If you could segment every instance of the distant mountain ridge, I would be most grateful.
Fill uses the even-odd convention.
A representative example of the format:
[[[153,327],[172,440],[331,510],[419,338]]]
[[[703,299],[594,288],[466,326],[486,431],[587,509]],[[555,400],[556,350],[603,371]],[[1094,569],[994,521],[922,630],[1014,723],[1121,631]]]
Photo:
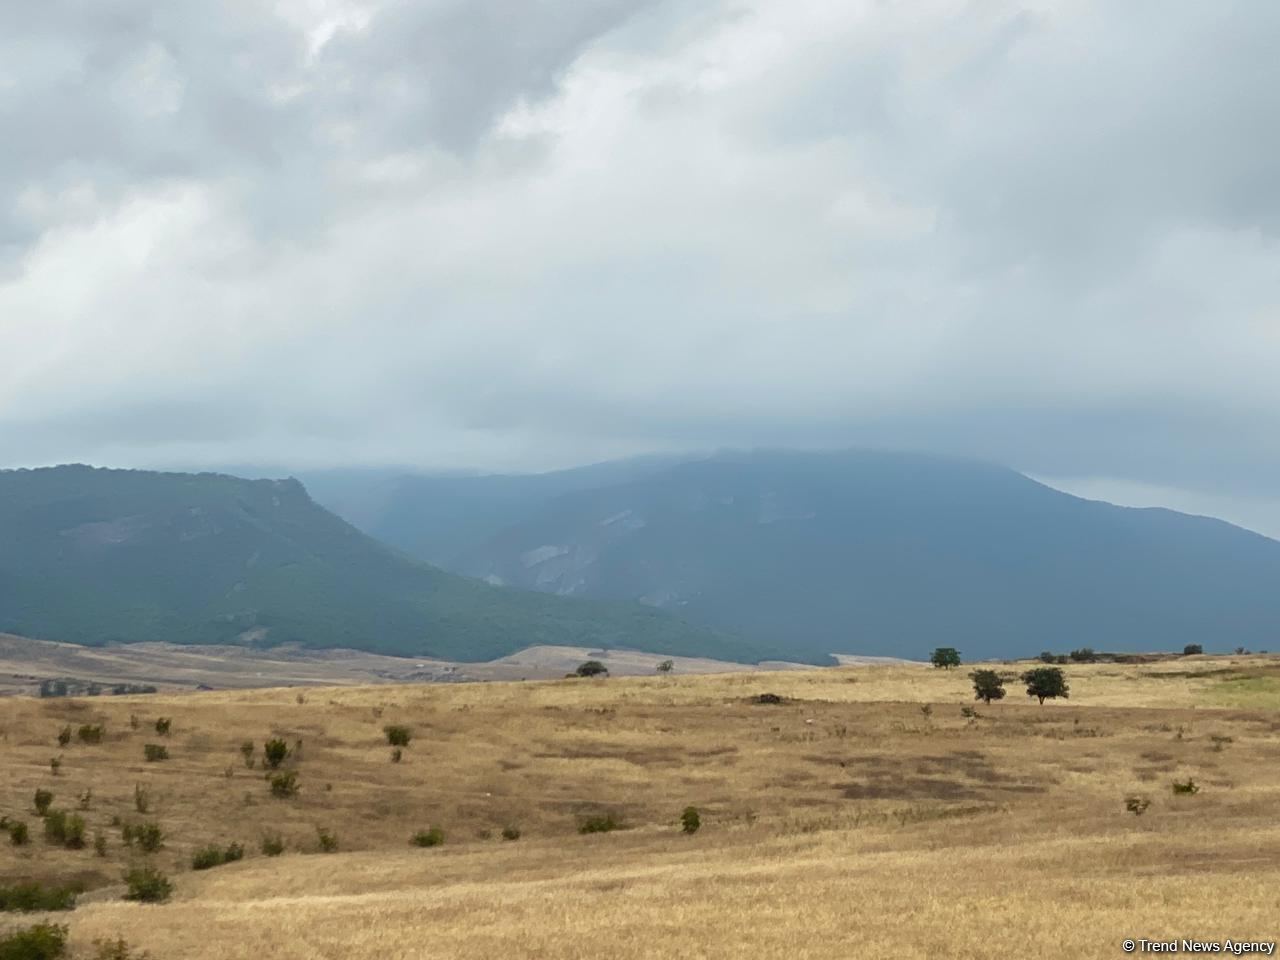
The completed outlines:
[[[527,477],[408,477],[385,488],[381,507],[364,515],[365,530],[387,542],[459,572],[497,582],[569,596],[642,602],[811,660],[832,652],[921,657],[938,644],[958,646],[970,657],[1029,655],[1044,649],[1180,650],[1188,642],[1214,649],[1280,646],[1280,543],[1220,521],[1156,509],[1123,508],[1063,494],[1004,467],[917,455],[863,451],[825,453],[763,452],[725,453],[684,461],[626,462]]]
[[[340,647],[457,660],[487,660],[536,644],[626,647],[676,654],[767,657],[777,652],[639,605],[570,600],[491,586],[418,562],[376,541],[315,503],[298,480],[244,480],[223,475],[107,470],[76,466],[0,472],[0,632],[86,644],[144,641],[191,643],[296,643],[319,648]]]

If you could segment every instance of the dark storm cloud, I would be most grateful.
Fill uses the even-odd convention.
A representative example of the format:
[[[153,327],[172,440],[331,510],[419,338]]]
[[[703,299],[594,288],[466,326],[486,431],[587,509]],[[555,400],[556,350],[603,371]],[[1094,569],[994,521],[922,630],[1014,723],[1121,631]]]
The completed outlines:
[[[1251,496],[1280,482],[1280,185],[1279,5],[1247,2],[780,2],[288,0],[279,4],[123,1],[0,7],[0,441],[7,463],[71,459],[130,463],[278,461],[539,467],[654,449],[787,444],[921,447],[999,459],[1030,471]]]

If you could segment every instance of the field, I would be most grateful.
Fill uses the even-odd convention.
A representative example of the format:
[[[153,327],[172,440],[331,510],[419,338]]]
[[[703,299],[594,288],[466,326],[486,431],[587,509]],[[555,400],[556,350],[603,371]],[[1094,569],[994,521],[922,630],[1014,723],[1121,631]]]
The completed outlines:
[[[1280,658],[1191,657],[1162,663],[1069,665],[1070,699],[1037,705],[1013,682],[1005,702],[974,705],[966,671],[895,665],[763,673],[510,683],[249,690],[59,700],[0,698],[0,813],[30,823],[28,846],[0,845],[0,880],[81,881],[91,889],[65,921],[79,955],[91,956],[93,940],[121,936],[158,960],[482,958],[1119,957],[1124,938],[1275,939],[1280,921]],[[120,872],[135,858],[112,821],[159,823],[166,845],[149,858],[175,881],[173,899],[157,907],[123,902]],[[31,806],[38,787],[107,838],[106,856],[47,844]],[[261,768],[262,742],[275,735],[289,744],[300,791],[293,799],[273,798]],[[189,862],[197,847],[242,842],[246,859],[197,873]],[[104,724],[102,744],[57,743],[60,729]],[[392,723],[411,727],[413,739],[395,764],[383,730]],[[443,846],[411,847],[410,835],[435,825],[445,831]],[[581,836],[585,819],[610,815],[625,829]],[[272,859],[258,852],[262,835],[280,833],[288,852]],[[678,819],[687,804],[700,809],[702,829],[685,836]],[[318,853],[318,827],[336,836],[338,852]],[[147,743],[167,746],[170,760],[145,762]],[[1125,810],[1130,796],[1150,802],[1141,815]],[[146,815],[134,808],[138,787],[150,800]],[[158,716],[173,720],[167,738],[154,730]],[[1189,780],[1198,792],[1176,795],[1172,784]],[[238,748],[255,743],[252,770]],[[38,920],[8,914],[0,927]],[[777,693],[782,703],[757,703],[760,693]]]

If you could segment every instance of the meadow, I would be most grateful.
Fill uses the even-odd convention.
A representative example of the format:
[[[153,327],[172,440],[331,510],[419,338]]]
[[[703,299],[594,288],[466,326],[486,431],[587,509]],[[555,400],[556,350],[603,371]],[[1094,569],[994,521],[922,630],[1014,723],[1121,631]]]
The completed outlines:
[[[0,815],[29,824],[31,842],[15,847],[0,835],[0,882],[76,883],[86,889],[73,912],[0,916],[0,930],[48,920],[69,925],[73,955],[93,957],[95,941],[121,937],[156,960],[484,958],[1118,957],[1125,938],[1276,939],[1280,916],[1280,658],[1185,657],[1151,664],[1069,664],[1070,699],[1037,704],[1013,681],[1003,702],[975,703],[967,671],[890,664],[783,672],[539,682],[278,689],[69,699],[0,698]],[[51,808],[83,818],[87,844],[78,850],[47,841],[32,805],[37,789],[52,792]],[[122,872],[143,861],[166,873],[174,888],[162,905],[125,902]],[[295,796],[273,797],[262,744],[279,739],[291,753],[274,775],[294,773]],[[241,844],[245,858],[206,870],[191,870],[197,850]],[[123,843],[123,827],[158,825],[164,846],[151,854]],[[385,728],[399,726],[411,736],[395,762]],[[444,843],[418,848],[410,838],[434,826]],[[687,835],[679,817],[696,806],[702,827]],[[265,856],[263,837],[283,840],[283,855]],[[81,742],[79,730],[100,726],[101,743]],[[165,748],[168,759],[146,761],[147,744]],[[620,829],[583,834],[591,823]]]

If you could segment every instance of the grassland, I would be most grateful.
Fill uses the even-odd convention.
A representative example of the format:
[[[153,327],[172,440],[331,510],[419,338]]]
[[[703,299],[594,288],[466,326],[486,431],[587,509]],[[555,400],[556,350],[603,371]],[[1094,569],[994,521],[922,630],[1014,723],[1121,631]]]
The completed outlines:
[[[34,841],[26,847],[0,846],[0,881],[78,879],[91,888],[67,921],[76,950],[115,935],[164,958],[464,958],[1117,957],[1127,937],[1274,938],[1280,931],[1280,660],[1216,657],[1147,664],[1070,665],[1071,700],[1038,705],[1011,686],[1009,699],[961,716],[974,703],[965,672],[906,666],[870,666],[764,674],[546,682],[261,690],[68,700],[0,699],[0,813],[30,822]],[[120,872],[137,854],[123,846],[112,819],[160,823],[166,847],[149,858],[175,879],[174,898],[160,907],[121,902]],[[30,807],[37,787],[54,791],[54,807],[78,812],[109,840],[105,857],[46,844]],[[302,748],[288,763],[302,788],[295,799],[273,799],[260,769],[261,743],[272,735]],[[246,845],[246,860],[199,873],[189,871],[196,848],[233,841]],[[101,723],[107,732],[99,745],[55,742],[61,728]],[[413,728],[402,761],[394,764],[382,729],[392,723]],[[588,836],[577,833],[583,818],[611,813],[628,829]],[[409,835],[434,824],[445,830],[443,847],[413,849]],[[677,818],[689,803],[702,810],[703,829],[685,837]],[[274,859],[257,853],[261,835],[279,832],[289,851]],[[320,826],[338,836],[338,853],[315,853]],[[146,763],[145,743],[167,744],[171,760]],[[254,769],[246,768],[238,747],[247,739],[258,745]],[[1141,817],[1125,811],[1128,795],[1151,801]],[[146,816],[134,809],[138,785],[151,797]],[[173,718],[167,739],[153,730],[158,715]],[[1171,784],[1191,780],[1200,790],[1175,796]],[[764,691],[786,698],[776,706],[753,702]],[[507,826],[521,830],[518,842],[500,839]]]

